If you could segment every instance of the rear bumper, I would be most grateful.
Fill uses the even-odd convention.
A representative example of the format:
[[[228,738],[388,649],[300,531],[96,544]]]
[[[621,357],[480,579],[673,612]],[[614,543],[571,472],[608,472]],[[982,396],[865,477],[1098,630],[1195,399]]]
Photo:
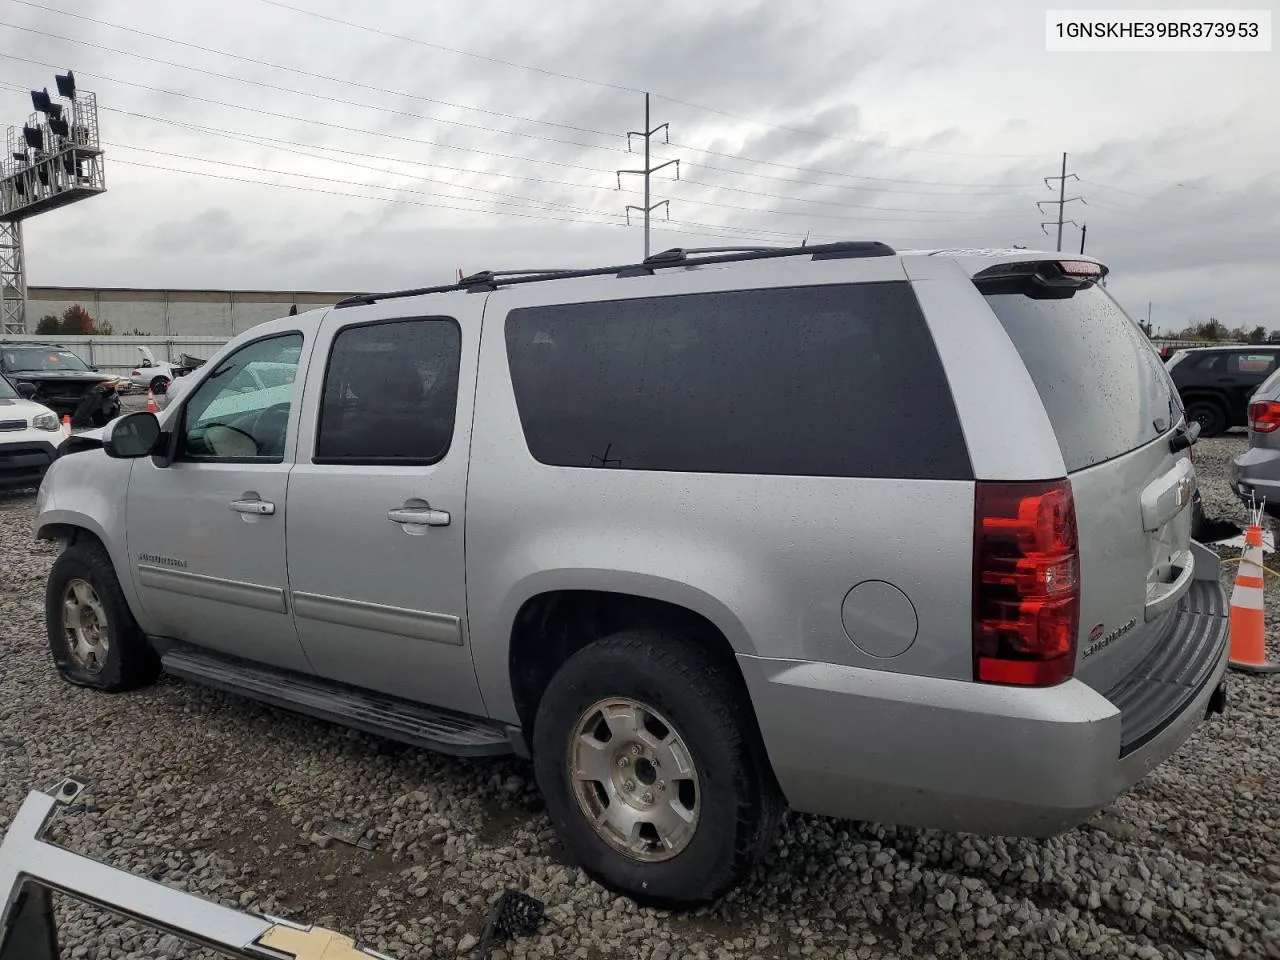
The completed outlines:
[[[0,489],[11,489],[16,487],[37,486],[55,457],[57,449],[55,442],[41,440],[16,443],[0,443]]]
[[[1051,836],[1081,823],[1178,749],[1205,716],[1226,671],[1228,623],[1220,585],[1197,580],[1192,592],[1216,595],[1207,614],[1180,607],[1168,642],[1208,650],[1207,663],[1167,714],[1149,726],[1141,743],[1125,742],[1127,712],[1079,680],[1037,690],[911,676],[822,663],[739,657],[775,774],[790,804],[797,810],[836,817],[1000,835]],[[1155,682],[1178,682],[1174,663]]]
[[[1232,491],[1244,502],[1249,504],[1251,500],[1261,503],[1264,498],[1269,503],[1280,507],[1280,450],[1252,447],[1234,460],[1232,466]]]

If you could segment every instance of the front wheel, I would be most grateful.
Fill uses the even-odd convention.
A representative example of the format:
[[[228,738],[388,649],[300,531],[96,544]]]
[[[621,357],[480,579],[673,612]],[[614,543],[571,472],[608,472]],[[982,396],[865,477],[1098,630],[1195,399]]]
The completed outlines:
[[[634,630],[611,635],[579,651],[555,674],[540,703],[533,735],[535,771],[552,819],[566,847],[592,876],[609,888],[646,903],[688,906],[717,898],[739,882],[771,846],[782,812],[782,800],[760,742],[745,690],[727,666],[696,643],[656,631]]]
[[[1189,421],[1199,422],[1201,426],[1200,437],[1214,437],[1223,433],[1228,427],[1226,415],[1222,407],[1213,401],[1200,400],[1191,402],[1186,408],[1186,416]]]
[[[138,626],[124,596],[109,556],[99,543],[84,538],[70,545],[54,562],[46,587],[46,624],[51,655],[58,672],[68,682],[114,693],[152,683],[159,674],[159,659]]]

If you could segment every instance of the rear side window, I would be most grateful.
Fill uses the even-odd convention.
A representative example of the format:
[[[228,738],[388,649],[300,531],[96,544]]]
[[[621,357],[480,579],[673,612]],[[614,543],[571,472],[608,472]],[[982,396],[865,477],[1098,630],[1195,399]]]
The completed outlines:
[[[421,318],[379,322],[342,329],[335,337],[326,369],[314,460],[318,464],[371,464],[428,465],[441,461],[451,446],[456,411],[462,338],[458,324],[450,318]]]
[[[1271,353],[1258,353],[1236,352],[1229,356],[1227,371],[1231,373],[1249,376],[1266,376],[1276,367],[1276,356]]]
[[[1037,388],[1058,439],[1067,470],[1071,473],[1119,456],[1153,440],[1172,427],[1178,411],[1171,380],[1148,338],[1105,291],[1095,285],[1078,290],[1070,298],[1040,299],[1021,293],[996,293],[985,296],[1018,351]]]
[[[1219,368],[1224,355],[1217,353],[1207,353],[1198,357],[1192,356],[1191,362],[1187,363],[1187,367],[1200,371],[1210,371]]]
[[[711,293],[515,309],[508,316],[505,333],[515,396],[529,450],[538,461],[556,466],[682,472],[967,480],[973,475],[946,379],[919,306],[907,283],[895,282]]]

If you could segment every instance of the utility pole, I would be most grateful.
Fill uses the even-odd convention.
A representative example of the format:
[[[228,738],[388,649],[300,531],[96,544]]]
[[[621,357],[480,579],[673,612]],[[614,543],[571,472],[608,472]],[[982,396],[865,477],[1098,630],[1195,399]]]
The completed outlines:
[[[629,225],[631,211],[643,212],[644,222],[644,255],[646,259],[650,254],[650,226],[651,212],[659,206],[665,206],[669,220],[669,200],[663,200],[656,204],[650,203],[650,182],[652,174],[672,165],[676,167],[676,179],[679,179],[679,160],[674,158],[652,167],[650,146],[652,137],[660,131],[664,131],[664,142],[669,143],[669,124],[664,122],[656,127],[650,127],[650,95],[645,92],[644,131],[629,131],[627,135],[628,139],[628,150],[631,151],[633,137],[641,137],[644,141],[644,169],[617,170],[618,190],[622,189],[621,175],[626,174],[644,176],[644,206],[627,205],[625,209]]]
[[[1057,241],[1056,250],[1060,252],[1062,248],[1062,237],[1064,222],[1079,226],[1075,221],[1065,219],[1065,208],[1067,203],[1078,201],[1088,204],[1082,197],[1078,196],[1070,198],[1065,198],[1065,184],[1068,179],[1078,179],[1076,174],[1067,174],[1067,155],[1064,151],[1062,158],[1062,174],[1058,177],[1048,177],[1044,178],[1047,188],[1051,188],[1050,181],[1059,181],[1059,199],[1055,201],[1037,201],[1037,206],[1043,214],[1043,205],[1055,205],[1059,208],[1056,222],[1057,232]],[[1048,234],[1047,228],[1054,225],[1054,220],[1041,223],[1042,231]]]

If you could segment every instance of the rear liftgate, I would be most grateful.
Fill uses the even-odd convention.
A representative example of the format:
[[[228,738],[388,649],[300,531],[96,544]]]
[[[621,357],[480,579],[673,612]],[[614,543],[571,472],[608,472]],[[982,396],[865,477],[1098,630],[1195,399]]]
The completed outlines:
[[[41,839],[58,807],[75,801],[84,786],[75,780],[65,780],[50,793],[32,791],[23,803],[0,847],[0,960],[65,960],[59,950],[52,895],[59,893],[231,957],[256,960],[393,960],[385,955],[358,947],[350,938],[318,927],[305,927],[271,917],[259,917],[213,903],[86,858]]]

